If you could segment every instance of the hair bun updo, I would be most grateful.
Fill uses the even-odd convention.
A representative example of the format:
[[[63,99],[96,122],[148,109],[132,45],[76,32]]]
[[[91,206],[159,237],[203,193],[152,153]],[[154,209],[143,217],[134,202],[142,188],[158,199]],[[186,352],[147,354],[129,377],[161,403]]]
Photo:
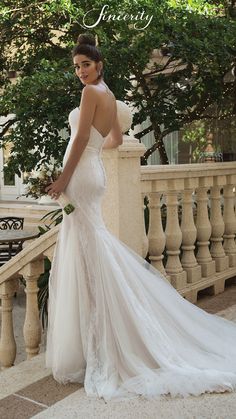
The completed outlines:
[[[84,33],[85,34],[80,34],[77,39],[77,44],[82,45],[87,45],[96,46],[96,42],[95,38],[92,34],[88,34]]]
[[[98,39],[96,34],[96,37],[89,33],[83,33],[78,35],[77,42],[72,51],[72,58],[73,58],[77,55],[83,55],[87,56],[90,60],[97,62],[95,63],[103,62],[103,58],[101,52],[97,47],[98,43]],[[101,68],[98,72],[98,76],[97,80],[102,79],[103,75],[103,68]]]

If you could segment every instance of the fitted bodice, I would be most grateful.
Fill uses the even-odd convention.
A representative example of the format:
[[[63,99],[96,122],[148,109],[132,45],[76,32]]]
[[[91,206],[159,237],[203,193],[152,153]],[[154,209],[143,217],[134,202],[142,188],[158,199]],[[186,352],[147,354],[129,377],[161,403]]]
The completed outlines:
[[[86,150],[93,150],[93,149],[99,152],[101,151],[102,145],[105,140],[105,136],[104,138],[101,133],[92,125],[91,128],[90,135],[88,143],[86,147]],[[71,129],[71,133],[70,142],[73,142],[74,139],[78,128],[78,123],[80,111],[79,107],[77,107],[71,111],[69,115],[69,122]]]
[[[102,146],[104,142],[106,137],[103,137],[101,133],[100,133],[92,124],[90,133],[89,140],[83,153],[81,157],[80,161],[83,160],[83,161],[91,158],[92,154],[94,155],[98,155],[100,159],[100,157],[102,150]],[[77,132],[80,109],[77,107],[70,112],[69,117],[69,122],[71,129],[71,135],[64,155],[63,162],[63,167],[64,167],[68,158],[72,144]]]

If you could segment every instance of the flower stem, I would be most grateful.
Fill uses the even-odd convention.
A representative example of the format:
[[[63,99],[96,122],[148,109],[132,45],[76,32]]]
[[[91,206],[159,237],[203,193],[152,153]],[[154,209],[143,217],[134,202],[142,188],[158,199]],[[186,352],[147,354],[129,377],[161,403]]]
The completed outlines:
[[[75,208],[70,202],[64,193],[61,193],[60,197],[57,200],[67,215],[68,215],[72,212],[73,212]]]

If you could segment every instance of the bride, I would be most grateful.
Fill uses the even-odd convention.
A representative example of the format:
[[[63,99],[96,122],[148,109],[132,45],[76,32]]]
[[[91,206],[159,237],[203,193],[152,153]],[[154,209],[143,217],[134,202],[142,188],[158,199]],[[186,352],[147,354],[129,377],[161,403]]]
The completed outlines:
[[[165,278],[162,274],[107,230],[102,217],[101,201],[106,188],[106,177],[101,158],[102,149],[118,147],[122,142],[122,135],[117,116],[116,99],[103,80],[103,60],[92,36],[84,34],[79,36],[78,42],[73,51],[73,60],[76,74],[84,85],[80,105],[69,114],[71,136],[63,160],[63,171],[59,178],[45,189],[48,194],[56,200],[63,191],[76,209],[70,214],[64,216],[59,231],[53,258],[49,281],[49,319],[47,335],[46,366],[51,368],[54,377],[59,383],[76,382],[83,383],[87,395],[112,399],[123,399],[138,396],[153,397],[164,394],[176,396],[198,395],[205,392],[235,391],[236,387],[236,324],[216,315],[209,314],[183,298]]]

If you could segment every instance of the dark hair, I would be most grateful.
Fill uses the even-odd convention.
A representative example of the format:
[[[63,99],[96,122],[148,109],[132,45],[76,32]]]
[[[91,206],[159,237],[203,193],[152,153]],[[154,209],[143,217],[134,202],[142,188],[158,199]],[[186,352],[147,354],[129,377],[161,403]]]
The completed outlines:
[[[74,47],[72,51],[72,58],[79,54],[84,55],[85,55],[92,60],[96,62],[102,61],[103,63],[103,59],[101,53],[97,47],[96,46],[96,42],[95,38],[92,34],[86,33],[82,34],[80,34],[77,39],[77,43]],[[100,76],[98,76],[98,80],[99,79],[103,77],[103,69],[102,67]]]

